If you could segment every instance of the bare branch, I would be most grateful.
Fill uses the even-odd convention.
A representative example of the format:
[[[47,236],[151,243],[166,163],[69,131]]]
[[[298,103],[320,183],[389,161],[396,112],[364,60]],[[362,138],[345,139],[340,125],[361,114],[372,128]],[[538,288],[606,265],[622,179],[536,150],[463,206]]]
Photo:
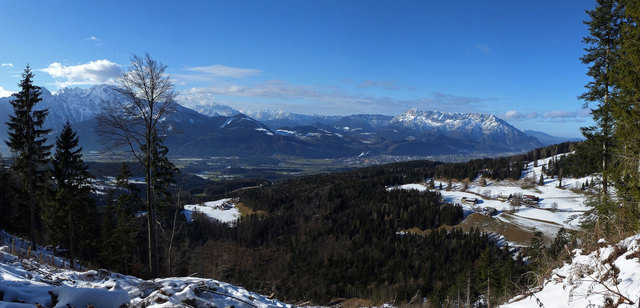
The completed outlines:
[[[108,144],[113,147],[126,146],[135,158],[144,166],[146,187],[147,224],[149,244],[149,265],[153,276],[157,275],[157,269],[158,265],[156,240],[157,234],[155,223],[155,215],[156,207],[153,197],[153,188],[154,174],[150,171],[155,164],[155,156],[151,153],[156,153],[161,142],[158,136],[165,136],[168,132],[167,126],[162,124],[168,115],[174,112],[176,108],[175,98],[177,94],[169,76],[165,75],[166,66],[156,61],[146,53],[145,57],[132,56],[129,71],[123,73],[118,82],[120,97],[114,101],[105,104],[98,118],[98,126],[96,130]]]

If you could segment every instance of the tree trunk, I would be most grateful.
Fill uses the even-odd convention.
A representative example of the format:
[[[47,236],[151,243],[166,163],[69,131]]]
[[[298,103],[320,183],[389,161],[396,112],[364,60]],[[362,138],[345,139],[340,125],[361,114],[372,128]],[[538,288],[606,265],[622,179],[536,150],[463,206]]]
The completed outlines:
[[[490,279],[491,278],[487,277],[487,302],[488,308],[491,308],[490,295],[491,297],[490,288]]]
[[[74,269],[74,261],[75,255],[73,239],[74,235],[73,228],[73,222],[72,215],[71,211],[74,209],[70,209],[69,213],[67,213],[68,232],[69,240],[69,247],[70,267],[72,269]]]
[[[146,161],[145,165],[146,177],[146,193],[148,214],[147,212],[149,228],[148,226],[149,239],[148,237],[149,245],[149,263],[152,277],[157,277],[158,273],[157,239],[156,216],[156,210],[155,203],[153,199],[153,181],[152,168],[153,164],[152,159],[152,143],[153,141],[152,136],[153,128],[148,124],[146,135],[146,147],[145,151]],[[153,109],[150,105],[150,113],[153,114]]]
[[[466,297],[466,307],[470,308],[471,306],[471,302],[470,285],[471,285],[470,280],[470,274],[471,276],[470,272],[468,278],[467,282]]]
[[[604,97],[605,113],[603,127],[602,155],[602,198],[601,203],[603,204],[605,203],[608,192],[607,155],[608,157],[607,148],[607,141],[609,137],[609,129],[610,123],[609,119],[608,96],[608,83],[605,84],[607,90]],[[609,52],[607,49],[607,56]]]
[[[178,211],[180,207],[180,197],[182,192],[182,188],[184,184],[185,183],[182,183],[178,192],[176,208],[175,207],[174,216],[172,230],[169,242],[168,253],[168,271],[170,278],[172,275],[172,254],[173,242],[175,234],[177,221]]]
[[[155,238],[156,238],[155,213],[154,205],[152,201],[151,174],[150,155],[147,155],[147,163],[145,164],[146,174],[147,179],[146,182],[146,201],[148,230],[148,255],[149,267],[152,277],[157,277],[157,254],[156,256],[157,248]]]
[[[31,162],[29,162],[28,171],[28,183],[29,189],[30,211],[30,226],[31,246],[33,251],[36,251],[37,247],[36,240],[36,206],[34,193],[35,189],[32,177],[32,169]]]

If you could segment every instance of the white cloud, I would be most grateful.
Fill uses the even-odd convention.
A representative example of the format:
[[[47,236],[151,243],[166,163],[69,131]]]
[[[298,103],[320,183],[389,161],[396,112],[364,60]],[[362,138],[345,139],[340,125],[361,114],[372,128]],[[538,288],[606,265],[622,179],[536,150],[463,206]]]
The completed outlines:
[[[96,46],[100,46],[104,45],[103,40],[95,36],[91,36],[87,38],[86,39],[86,40],[93,41]]]
[[[590,111],[586,109],[579,109],[581,110],[573,111],[569,111],[555,110],[544,113],[543,117],[547,118],[551,118],[553,119],[560,118],[572,118],[587,117],[590,115]]]
[[[523,113],[513,110],[509,110],[511,111],[508,111],[502,116],[501,117],[506,120],[517,120],[532,119],[538,117],[539,115],[537,112]]]
[[[13,68],[15,66],[11,63],[2,63],[1,65],[0,63],[0,67],[9,67]]]
[[[543,112],[537,112],[523,113],[518,111],[512,110],[508,111],[500,117],[506,120],[524,120],[535,119],[536,121],[549,122],[584,122],[590,115],[590,111],[585,109],[579,109],[581,110],[569,111],[559,110],[555,110]]]
[[[56,80],[56,86],[63,87],[78,85],[111,84],[115,83],[121,72],[120,65],[103,59],[89,62],[89,63],[72,66],[66,66],[57,62],[51,63],[47,68],[40,70],[49,73],[54,79],[62,79],[62,81]]]
[[[258,75],[261,73],[261,70],[256,69],[242,68],[233,67],[222,65],[213,65],[209,66],[191,67],[186,69],[189,71],[198,72],[214,76],[240,78]]]
[[[489,54],[491,50],[490,49],[488,45],[484,44],[475,44],[475,48],[482,53],[487,54]]]
[[[381,88],[389,90],[395,90],[400,88],[396,85],[396,82],[391,80],[379,81],[367,80],[363,80],[359,85],[360,88]]]
[[[12,95],[13,93],[13,92],[6,90],[2,87],[0,85],[0,97],[8,97]]]
[[[426,110],[459,111],[462,106],[467,110],[476,110],[482,103],[491,99],[458,96],[441,93],[432,93],[430,97],[402,100],[397,98],[356,95],[334,88],[325,88],[291,84],[277,79],[249,86],[243,85],[226,85],[201,88],[194,88],[182,91],[178,101],[186,106],[205,105],[213,103],[228,104],[235,108],[253,110],[247,103],[242,106],[233,105],[237,100],[229,101],[229,97],[261,98],[256,104],[269,104],[288,111],[307,114],[311,113],[336,115],[341,114],[369,113],[373,110],[377,113],[395,115],[412,108],[417,108]],[[266,106],[260,109],[273,109]]]

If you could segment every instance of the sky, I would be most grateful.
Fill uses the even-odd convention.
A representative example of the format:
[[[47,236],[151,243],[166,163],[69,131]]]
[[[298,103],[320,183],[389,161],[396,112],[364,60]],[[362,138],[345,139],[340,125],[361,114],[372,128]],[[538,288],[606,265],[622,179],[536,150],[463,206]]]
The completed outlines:
[[[223,104],[244,111],[283,110],[295,113],[327,115],[373,114],[397,115],[410,109],[490,113],[506,120],[517,128],[541,131],[557,136],[576,137],[580,135],[579,128],[593,124],[589,111],[578,98],[588,81],[587,68],[579,59],[584,53],[582,40],[587,34],[585,10],[594,9],[595,0],[531,1],[512,0],[422,1],[401,0],[245,1],[72,1],[52,0],[46,1],[0,0],[0,98],[17,90],[23,69],[29,64],[35,72],[35,83],[55,92],[64,87],[87,87],[104,83],[115,84],[120,74],[128,69],[131,56],[148,54],[165,65],[180,94],[178,101],[184,105]]]

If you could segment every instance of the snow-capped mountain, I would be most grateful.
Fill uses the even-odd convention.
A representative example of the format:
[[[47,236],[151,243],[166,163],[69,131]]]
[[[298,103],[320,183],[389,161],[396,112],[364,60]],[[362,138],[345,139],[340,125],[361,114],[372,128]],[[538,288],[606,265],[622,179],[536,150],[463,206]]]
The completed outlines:
[[[499,119],[493,115],[474,113],[452,113],[436,111],[421,111],[416,109],[412,109],[395,117],[389,122],[389,126],[408,128],[418,131],[430,132],[435,131],[443,132],[462,131],[466,131],[473,135],[480,135],[491,134],[498,130],[503,131],[512,127],[504,121]]]
[[[257,120],[274,129],[285,127],[305,126],[323,124],[329,124],[343,117],[337,116],[307,115],[292,113],[281,110],[261,110],[256,112],[252,111],[243,111],[243,113]]]
[[[539,144],[536,139],[527,135],[503,120],[494,115],[475,113],[452,113],[436,111],[423,111],[412,109],[404,113],[393,118],[387,126],[390,128],[408,130],[415,133],[432,135],[437,134],[450,136],[467,139],[480,140],[486,142],[504,143],[509,146],[514,145]]]
[[[526,135],[506,122],[492,115],[472,113],[449,113],[434,111],[421,111],[413,109],[394,117],[385,115],[369,114],[342,116],[305,115],[280,111],[240,112],[228,106],[216,104],[199,105],[186,101],[179,101],[177,112],[166,119],[175,135],[167,140],[173,154],[204,156],[232,155],[237,156],[256,156],[280,154],[308,157],[349,157],[360,153],[421,156],[440,154],[490,153],[517,152],[529,150],[542,145],[534,138]],[[53,128],[53,134],[63,126],[64,122],[70,121],[81,137],[81,142],[85,150],[99,150],[104,146],[93,131],[96,124],[95,119],[105,102],[124,99],[114,86],[99,85],[87,89],[65,88],[54,94],[42,87],[42,101],[36,108],[47,108],[49,112],[44,128]],[[6,122],[13,111],[9,98],[0,98],[0,122]],[[0,124],[0,135],[6,136],[7,127]]]
[[[50,127],[61,127],[67,120],[72,123],[89,120],[93,118],[99,114],[101,106],[106,102],[122,99],[122,94],[116,90],[116,87],[108,85],[99,85],[87,89],[73,88],[64,88],[54,95],[45,89],[42,89],[42,95],[43,99],[40,107],[49,109],[49,113],[47,120]]]
[[[41,87],[41,95],[42,101],[35,107],[38,109],[48,109],[49,113],[46,119],[45,127],[54,129],[54,131],[62,127],[66,121],[74,123],[93,119],[100,111],[101,107],[104,102],[111,101],[122,98],[122,94],[119,93],[114,86],[108,85],[98,85],[87,89],[73,88],[64,88],[54,95],[47,88]],[[14,113],[10,102],[15,98],[11,97],[0,98],[0,121],[5,122],[8,120],[8,115]],[[6,132],[6,128],[3,124],[0,132]]]
[[[225,116],[229,117],[234,116],[241,113],[240,111],[236,110],[231,107],[225,105],[215,104],[206,104],[208,105],[200,104],[191,104],[187,101],[179,100],[178,103],[199,113],[209,116]]]

